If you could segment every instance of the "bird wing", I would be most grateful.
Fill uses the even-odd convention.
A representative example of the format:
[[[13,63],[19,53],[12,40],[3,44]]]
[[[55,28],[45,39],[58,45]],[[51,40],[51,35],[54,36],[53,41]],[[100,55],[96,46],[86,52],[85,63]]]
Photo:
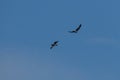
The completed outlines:
[[[80,29],[82,25],[80,24],[76,30],[77,31]]]
[[[73,31],[69,31],[67,32],[74,33],[74,31]]]
[[[51,49],[56,46],[58,45],[56,44],[60,41],[56,41],[52,44],[51,45],[50,49]]]
[[[59,41],[55,41],[54,44],[57,44],[58,42]]]
[[[55,46],[55,44],[51,44],[50,50],[51,49]]]

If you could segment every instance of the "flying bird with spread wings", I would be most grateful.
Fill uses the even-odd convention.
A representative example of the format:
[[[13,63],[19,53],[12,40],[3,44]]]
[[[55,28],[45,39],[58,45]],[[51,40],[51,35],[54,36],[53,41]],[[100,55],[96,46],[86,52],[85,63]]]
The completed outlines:
[[[82,25],[81,23],[75,30],[71,31],[68,32],[72,33],[77,33],[80,29]]]
[[[54,41],[51,45],[50,49],[51,49],[54,47],[59,45],[57,43],[60,41]]]

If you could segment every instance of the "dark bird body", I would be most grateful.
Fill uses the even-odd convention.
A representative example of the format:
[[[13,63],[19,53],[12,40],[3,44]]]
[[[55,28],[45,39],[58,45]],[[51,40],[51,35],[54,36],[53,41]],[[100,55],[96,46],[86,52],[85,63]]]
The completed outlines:
[[[68,32],[72,33],[77,33],[80,29],[82,25],[81,23],[75,30],[71,31]]]
[[[56,44],[60,41],[56,41],[52,44],[51,45],[50,49],[51,49],[59,44]]]

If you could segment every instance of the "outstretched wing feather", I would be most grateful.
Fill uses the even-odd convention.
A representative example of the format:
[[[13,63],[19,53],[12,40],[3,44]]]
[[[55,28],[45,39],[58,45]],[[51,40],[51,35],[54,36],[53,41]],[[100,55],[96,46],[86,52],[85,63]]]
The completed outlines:
[[[78,31],[81,27],[83,25],[80,24],[78,28],[75,30]]]

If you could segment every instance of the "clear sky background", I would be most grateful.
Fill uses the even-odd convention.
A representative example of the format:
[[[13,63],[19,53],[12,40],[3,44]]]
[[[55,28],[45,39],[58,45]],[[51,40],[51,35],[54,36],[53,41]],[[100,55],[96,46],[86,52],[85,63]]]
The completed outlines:
[[[120,80],[120,4],[120,0],[0,0],[0,80]],[[78,34],[72,34],[68,33],[68,31],[76,28],[80,24],[84,24]],[[49,49],[51,43],[56,40],[60,40],[59,45],[52,50]]]

